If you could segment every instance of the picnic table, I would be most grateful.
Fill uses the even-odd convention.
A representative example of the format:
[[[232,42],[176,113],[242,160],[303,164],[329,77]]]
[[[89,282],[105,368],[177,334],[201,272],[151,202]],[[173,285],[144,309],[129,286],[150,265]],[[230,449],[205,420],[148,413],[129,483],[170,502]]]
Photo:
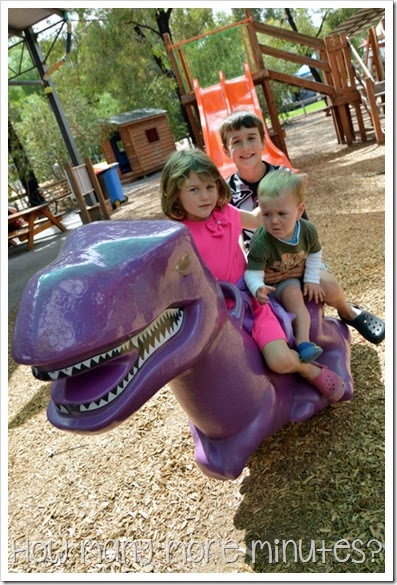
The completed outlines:
[[[63,232],[67,231],[67,228],[62,224],[61,220],[63,213],[54,214],[50,211],[48,202],[37,206],[21,210],[8,216],[8,220],[9,224],[21,219],[27,223],[23,226],[19,226],[14,229],[9,227],[8,238],[10,244],[16,246],[15,238],[27,239],[28,250],[32,250],[34,243],[34,236],[47,229],[54,226]]]

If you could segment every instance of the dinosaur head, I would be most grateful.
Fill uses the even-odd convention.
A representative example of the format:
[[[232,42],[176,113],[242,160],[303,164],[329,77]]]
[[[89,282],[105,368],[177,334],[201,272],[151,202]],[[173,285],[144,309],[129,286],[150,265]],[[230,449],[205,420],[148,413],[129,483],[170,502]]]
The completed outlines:
[[[69,236],[56,260],[30,280],[22,297],[14,331],[13,355],[16,362],[29,365],[37,379],[52,381],[51,401],[47,412],[50,422],[60,428],[81,432],[98,432],[115,426],[132,414],[165,384],[189,368],[213,339],[227,315],[222,295],[215,281],[198,256],[187,229],[176,221],[133,221],[95,222],[81,227]]]

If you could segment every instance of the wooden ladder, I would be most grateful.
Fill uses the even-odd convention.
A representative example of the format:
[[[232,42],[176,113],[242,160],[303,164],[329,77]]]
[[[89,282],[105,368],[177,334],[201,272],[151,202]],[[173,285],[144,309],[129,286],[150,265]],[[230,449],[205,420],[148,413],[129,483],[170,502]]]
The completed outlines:
[[[385,79],[376,80],[358,54],[351,42],[347,39],[353,59],[353,65],[356,87],[360,95],[362,104],[365,110],[368,115],[374,131],[376,140],[378,144],[384,144],[385,138]]]

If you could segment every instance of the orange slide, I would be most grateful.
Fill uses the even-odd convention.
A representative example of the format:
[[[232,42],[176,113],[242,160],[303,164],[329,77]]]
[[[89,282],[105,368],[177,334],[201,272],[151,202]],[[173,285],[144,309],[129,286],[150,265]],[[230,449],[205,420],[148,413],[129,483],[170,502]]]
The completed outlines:
[[[235,164],[224,154],[221,138],[219,132],[219,128],[226,115],[236,110],[252,110],[263,122],[263,117],[248,65],[244,63],[245,75],[229,80],[225,79],[223,73],[219,71],[220,83],[201,89],[198,80],[194,79],[194,88],[197,100],[206,152],[217,166],[225,179],[236,170]],[[267,162],[276,165],[286,166],[294,170],[285,153],[275,146],[270,139],[265,123],[265,147],[263,151],[263,156]]]

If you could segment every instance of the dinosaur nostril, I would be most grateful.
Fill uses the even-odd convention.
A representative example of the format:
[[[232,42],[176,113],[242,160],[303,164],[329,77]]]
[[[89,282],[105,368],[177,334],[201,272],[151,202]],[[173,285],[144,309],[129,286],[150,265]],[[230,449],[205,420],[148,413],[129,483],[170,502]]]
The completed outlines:
[[[179,273],[183,276],[185,276],[190,273],[192,257],[188,254],[185,254],[179,259],[177,265],[176,263],[176,268]]]

